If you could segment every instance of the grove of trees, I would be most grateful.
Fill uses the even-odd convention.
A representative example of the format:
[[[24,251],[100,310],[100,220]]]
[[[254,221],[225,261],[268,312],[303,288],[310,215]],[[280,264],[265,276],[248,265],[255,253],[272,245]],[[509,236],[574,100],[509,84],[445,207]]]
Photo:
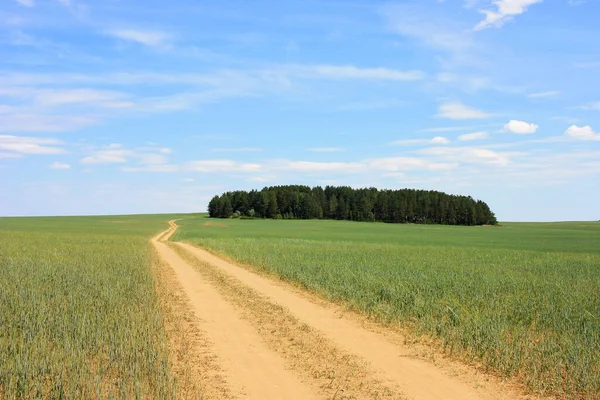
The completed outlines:
[[[392,223],[409,223],[459,225],[497,225],[495,216],[486,203],[468,196],[450,195],[442,192],[410,189],[392,190],[379,190],[375,188],[355,189],[348,187],[336,187],[332,186],[311,188],[307,186],[289,185],[283,186],[266,187],[261,190],[227,192],[212,198],[208,206],[209,216],[213,218],[228,218],[235,217],[286,219],[327,219],[361,221],[376,221]]]

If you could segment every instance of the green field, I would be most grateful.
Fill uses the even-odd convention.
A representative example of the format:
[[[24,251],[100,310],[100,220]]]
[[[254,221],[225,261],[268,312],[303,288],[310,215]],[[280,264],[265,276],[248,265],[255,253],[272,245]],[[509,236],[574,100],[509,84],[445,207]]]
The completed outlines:
[[[167,221],[175,216],[156,216],[33,218],[0,218],[0,399],[35,398],[144,398],[165,399],[175,397],[175,381],[169,369],[164,327],[151,270],[151,256],[148,238],[165,229]]]
[[[177,222],[182,227],[172,240],[185,240],[281,277],[326,297],[346,304],[380,321],[400,323],[415,333],[439,338],[446,351],[458,357],[477,360],[494,372],[519,379],[533,391],[552,394],[595,398],[600,392],[600,223],[507,223],[499,227],[463,227],[361,223],[337,221],[220,220],[197,218]]]

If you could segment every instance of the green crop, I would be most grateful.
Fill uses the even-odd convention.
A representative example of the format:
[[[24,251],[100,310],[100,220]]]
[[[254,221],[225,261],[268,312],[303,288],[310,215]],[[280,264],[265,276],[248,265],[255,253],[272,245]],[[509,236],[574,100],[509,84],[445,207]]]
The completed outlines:
[[[148,238],[166,227],[166,222],[173,216],[144,216],[110,217],[28,218],[0,218],[0,399],[33,398],[146,398],[165,399],[174,397],[176,383],[169,370],[168,355],[162,316],[151,271],[151,258]]]
[[[335,301],[340,301],[380,321],[403,324],[416,334],[438,337],[447,352],[459,357],[477,360],[491,370],[509,377],[517,377],[533,391],[549,394],[596,398],[600,392],[600,242],[600,223],[506,224],[501,227],[461,227],[400,225],[327,221],[214,220],[201,219],[181,221],[182,227],[173,240],[186,240],[274,274]]]

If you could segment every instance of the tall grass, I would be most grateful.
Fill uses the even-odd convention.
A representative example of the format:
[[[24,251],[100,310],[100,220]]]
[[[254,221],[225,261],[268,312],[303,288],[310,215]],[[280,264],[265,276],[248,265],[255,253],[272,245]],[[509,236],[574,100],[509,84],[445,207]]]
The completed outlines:
[[[105,217],[101,218],[14,219],[0,219],[0,398],[12,399],[31,398],[144,398],[166,399],[175,397],[175,382],[170,372],[163,322],[151,272],[148,237],[164,228],[168,218]]]
[[[480,361],[491,370],[506,376],[517,377],[533,391],[549,394],[595,398],[600,394],[600,250],[593,243],[600,243],[600,224],[587,224],[582,230],[574,224],[540,225],[511,225],[506,228],[468,228],[370,224],[322,221],[227,221],[225,226],[215,226],[199,221],[186,221],[177,239],[186,239],[247,264],[251,264],[334,300],[341,301],[379,320],[408,326],[417,334],[425,334],[439,338],[449,353]],[[549,242],[560,243],[549,252],[546,247]],[[480,232],[484,239],[471,240],[471,236]],[[537,242],[532,231],[541,237]]]

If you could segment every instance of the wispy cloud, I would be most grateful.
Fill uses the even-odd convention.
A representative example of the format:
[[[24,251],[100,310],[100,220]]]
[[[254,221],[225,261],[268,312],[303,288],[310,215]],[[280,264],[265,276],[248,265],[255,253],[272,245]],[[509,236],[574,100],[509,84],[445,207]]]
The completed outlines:
[[[391,142],[390,144],[394,146],[409,146],[429,144],[435,144],[440,145],[449,144],[450,140],[444,137],[440,136],[435,137],[430,139],[402,139]]]
[[[489,137],[489,133],[484,131],[478,131],[480,132],[475,132],[461,135],[457,138],[461,141],[469,141],[485,139]]]
[[[27,113],[19,110],[18,112],[6,115],[0,114],[0,132],[15,133],[50,132],[61,132],[70,131],[96,124],[97,120],[93,117],[66,115],[49,115],[41,113]]]
[[[507,22],[511,20],[516,16],[522,14],[527,11],[528,7],[534,4],[543,2],[541,0],[497,0],[492,3],[498,8],[494,11],[490,10],[480,10],[481,13],[485,14],[486,18],[473,28],[476,30],[480,30],[491,27],[502,27]]]
[[[454,53],[463,52],[473,48],[474,43],[470,35],[458,26],[454,21],[432,15],[430,10],[414,4],[394,4],[381,8],[381,13],[387,21],[388,26],[390,30],[404,36],[412,37],[429,46],[436,49]]]
[[[471,128],[467,126],[452,126],[450,127],[443,127],[431,128],[421,129],[420,132],[446,132],[463,131]]]
[[[316,173],[327,172],[350,173],[356,173],[364,170],[364,164],[357,162],[331,162],[327,161],[323,162],[313,161],[282,161],[280,162],[275,162],[272,166],[274,169],[291,171],[295,172]]]
[[[147,30],[129,29],[115,29],[105,32],[109,35],[122,40],[133,42],[146,46],[153,47],[160,47],[164,46],[168,43],[169,35],[163,32]]]
[[[248,152],[261,152],[262,150],[261,148],[251,147],[240,147],[236,148],[218,148],[212,149],[209,151],[214,152],[222,152],[220,153],[227,152],[239,153]]]
[[[406,106],[407,103],[404,101],[392,99],[383,100],[361,101],[346,103],[336,107],[336,110],[345,111],[366,111],[388,109],[401,107]]]
[[[596,102],[594,103],[590,103],[582,106],[576,107],[574,107],[580,109],[585,110],[593,110],[600,111],[600,102]]]
[[[457,163],[445,163],[433,162],[424,158],[410,157],[391,157],[389,158],[380,158],[368,160],[366,162],[367,166],[371,169],[388,172],[419,170],[423,170],[436,171],[453,169],[457,167]]]
[[[68,152],[63,148],[58,146],[62,144],[61,140],[50,138],[28,137],[8,135],[0,135],[0,151],[14,154],[15,156],[26,155],[35,155],[62,154]]]
[[[336,152],[341,152],[345,151],[345,149],[340,147],[319,147],[315,148],[309,148],[306,150],[313,152],[327,153]]]
[[[130,173],[137,172],[145,172],[166,173],[171,173],[180,171],[181,169],[179,166],[171,164],[149,164],[151,165],[133,166],[122,167],[121,171]]]
[[[35,4],[33,0],[17,0],[17,2],[23,6],[28,7],[34,7]]]
[[[121,163],[125,163],[129,160],[126,158],[134,153],[130,150],[126,150],[119,144],[112,144],[101,150],[96,151],[91,155],[83,158],[81,161],[82,164],[102,164]]]
[[[81,163],[86,165],[99,164],[123,164],[133,161],[141,165],[159,169],[161,165],[166,165],[168,161],[167,156],[168,152],[165,152],[165,148],[125,148],[122,144],[114,143],[92,151],[89,155],[81,159]]]
[[[438,157],[447,161],[462,164],[466,163],[469,164],[486,164],[500,166],[504,166],[509,165],[512,161],[512,157],[521,154],[516,152],[499,152],[487,148],[467,147],[431,147],[420,151],[421,154]]]
[[[61,162],[52,162],[48,167],[48,168],[53,169],[63,170],[70,169],[71,167],[69,164]]]
[[[24,86],[0,87],[0,96],[15,98],[27,101],[33,106],[46,108],[57,107],[67,105],[71,106],[78,105],[90,105],[99,107],[114,108],[125,108],[133,106],[131,102],[126,100],[128,95],[120,92],[87,88],[71,89],[57,89],[35,88]]]
[[[438,108],[438,113],[435,117],[442,118],[459,120],[478,119],[483,119],[492,117],[495,115],[490,113],[467,106],[459,102],[451,102],[442,104]]]
[[[554,91],[549,91],[534,93],[528,95],[529,98],[542,98],[555,97],[562,93],[561,92],[556,90],[552,90]]]
[[[78,19],[83,20],[87,19],[89,15],[89,10],[87,5],[83,3],[80,3],[74,0],[57,0],[57,2],[67,9],[70,13]]]
[[[410,81],[423,79],[424,75],[422,71],[403,71],[385,68],[361,68],[350,65],[341,66],[327,65],[315,65],[317,66],[305,67],[306,71],[325,78],[342,79],[380,80]]]
[[[212,172],[259,172],[262,168],[261,164],[239,162],[231,160],[199,160],[197,161],[192,161],[185,165],[184,169],[191,171],[207,173]]]
[[[250,182],[256,182],[261,183],[268,182],[269,180],[268,178],[262,177],[252,177],[247,180]]]
[[[437,137],[432,138],[430,142],[432,144],[449,144],[450,142],[450,140],[444,137],[439,136],[435,136]]]

